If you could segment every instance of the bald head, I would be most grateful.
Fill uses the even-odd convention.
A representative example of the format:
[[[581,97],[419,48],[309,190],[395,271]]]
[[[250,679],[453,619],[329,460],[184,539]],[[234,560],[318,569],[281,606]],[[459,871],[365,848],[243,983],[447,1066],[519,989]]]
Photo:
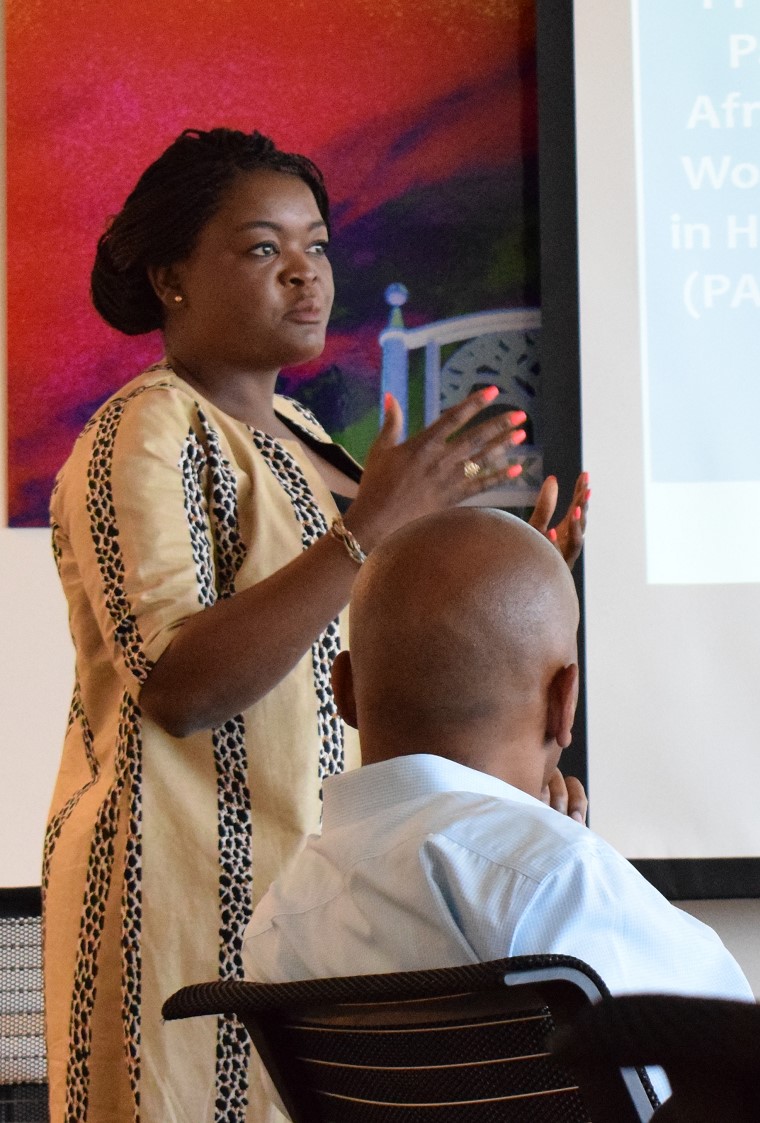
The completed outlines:
[[[351,602],[350,667],[337,668],[335,689],[346,719],[359,726],[364,762],[409,752],[433,752],[510,779],[508,757],[521,769],[530,757],[538,770],[542,754],[557,757],[570,733],[552,712],[563,701],[553,697],[557,679],[567,678],[567,668],[573,668],[565,710],[575,705],[578,604],[571,576],[560,554],[546,538],[518,518],[496,510],[456,508],[409,523],[374,550],[358,575]],[[347,672],[350,678],[348,695],[341,680]]]

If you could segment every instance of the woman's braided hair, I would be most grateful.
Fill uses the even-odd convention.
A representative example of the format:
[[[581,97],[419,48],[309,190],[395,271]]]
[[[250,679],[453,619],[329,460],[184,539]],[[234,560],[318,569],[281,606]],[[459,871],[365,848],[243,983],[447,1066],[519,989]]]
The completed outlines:
[[[207,132],[187,128],[143,174],[123,206],[99,240],[91,277],[91,294],[95,308],[107,323],[127,335],[137,335],[164,327],[164,309],[148,278],[148,268],[169,266],[188,257],[202,228],[218,210],[226,190],[240,173],[266,169],[299,176],[312,191],[321,215],[329,229],[329,202],[322,174],[307,157],[280,151],[271,139],[255,131],[251,133],[217,127]]]

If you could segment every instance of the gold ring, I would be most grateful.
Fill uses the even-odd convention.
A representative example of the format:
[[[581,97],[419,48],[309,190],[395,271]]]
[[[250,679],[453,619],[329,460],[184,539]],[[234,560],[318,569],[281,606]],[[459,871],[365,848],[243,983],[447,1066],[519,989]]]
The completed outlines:
[[[481,465],[470,458],[463,463],[463,469],[465,477],[469,480],[475,479],[479,475],[482,470]]]

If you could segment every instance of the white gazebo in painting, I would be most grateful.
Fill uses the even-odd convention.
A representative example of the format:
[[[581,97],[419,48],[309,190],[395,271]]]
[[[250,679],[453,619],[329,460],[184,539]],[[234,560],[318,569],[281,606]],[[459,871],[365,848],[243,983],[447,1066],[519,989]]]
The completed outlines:
[[[424,424],[428,425],[437,418],[442,410],[459,401],[474,390],[493,384],[499,386],[499,395],[485,410],[486,415],[512,409],[523,409],[529,417],[526,423],[529,439],[515,450],[513,459],[521,463],[523,470],[519,478],[476,498],[476,503],[511,507],[529,505],[534,502],[543,477],[541,421],[540,336],[540,310],[533,308],[500,309],[458,316],[411,328],[404,326],[402,308],[409,296],[404,285],[395,282],[386,289],[385,298],[390,308],[388,324],[379,336],[382,353],[381,395],[381,422],[385,392],[393,394],[403,410],[406,428],[409,400],[409,351],[424,348]],[[441,363],[441,349],[452,342],[462,344]]]

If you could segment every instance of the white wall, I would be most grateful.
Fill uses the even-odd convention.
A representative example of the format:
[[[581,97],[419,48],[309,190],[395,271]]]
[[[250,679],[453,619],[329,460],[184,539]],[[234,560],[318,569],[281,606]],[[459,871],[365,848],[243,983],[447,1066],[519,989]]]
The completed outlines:
[[[760,942],[757,935],[760,930],[760,902],[756,899],[741,900],[680,901],[679,906],[716,930],[726,946],[742,967],[755,995],[760,998]]]
[[[59,588],[47,530],[10,530],[6,527],[0,528],[0,617],[3,626],[0,648],[0,706],[2,714],[2,780],[0,784],[0,886],[38,885],[47,798],[51,792],[64,733],[73,678],[72,650],[67,628],[65,602]]]

